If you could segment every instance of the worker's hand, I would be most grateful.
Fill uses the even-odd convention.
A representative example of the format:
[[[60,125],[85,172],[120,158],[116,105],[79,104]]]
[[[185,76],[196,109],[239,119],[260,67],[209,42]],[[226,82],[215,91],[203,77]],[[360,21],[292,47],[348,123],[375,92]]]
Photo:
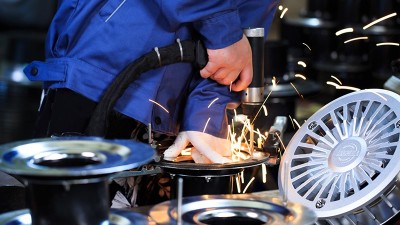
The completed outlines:
[[[179,133],[173,145],[170,146],[164,153],[164,157],[169,158],[174,158],[178,156],[187,146],[190,142],[193,146],[191,152],[193,160],[197,163],[226,163],[231,162],[230,158],[231,154],[230,145],[230,141],[226,140],[227,139],[218,138],[208,134],[196,131],[186,131]]]
[[[241,40],[227,47],[220,49],[207,49],[208,56],[209,60],[205,67],[200,71],[200,75],[204,78],[210,78],[216,81],[221,84],[226,85],[230,85],[232,82],[232,91],[241,91],[247,88],[250,83],[251,83],[253,74],[252,65],[252,54],[250,45],[245,35],[244,34]]]

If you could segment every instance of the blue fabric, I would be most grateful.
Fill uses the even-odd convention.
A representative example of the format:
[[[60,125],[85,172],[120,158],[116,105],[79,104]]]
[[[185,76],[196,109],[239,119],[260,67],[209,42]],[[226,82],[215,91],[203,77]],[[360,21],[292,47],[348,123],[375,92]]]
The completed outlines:
[[[194,34],[204,41],[207,48],[214,49],[226,47],[240,40],[243,28],[252,27],[263,27],[269,29],[278,0],[115,0],[99,1],[59,0],[58,10],[50,26],[46,43],[46,62],[34,61],[23,70],[30,80],[43,81],[44,88],[68,88],[97,102],[114,77],[128,64],[154,48],[173,44],[178,37],[182,40],[192,39]],[[202,79],[189,63],[178,63],[147,72],[131,85],[115,106],[116,110],[145,124],[151,123],[154,130],[175,135],[180,129],[203,131],[206,121],[210,118],[206,132],[215,136],[226,137],[226,126],[225,109],[230,102],[240,102],[240,93],[230,93],[227,86],[220,85],[209,79]],[[149,99],[156,101],[168,110],[168,112],[153,103]],[[209,109],[208,106],[215,98],[219,98]]]

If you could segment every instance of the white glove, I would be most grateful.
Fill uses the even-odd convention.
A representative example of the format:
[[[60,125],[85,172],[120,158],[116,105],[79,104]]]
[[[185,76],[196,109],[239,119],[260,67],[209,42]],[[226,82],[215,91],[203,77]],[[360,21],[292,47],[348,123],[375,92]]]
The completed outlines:
[[[218,138],[209,134],[204,133],[196,131],[186,131],[179,133],[175,141],[164,153],[164,157],[169,158],[174,158],[178,156],[187,146],[190,142],[193,146],[191,152],[193,160],[197,163],[227,163],[231,162],[230,155],[231,157],[230,141],[226,139]]]

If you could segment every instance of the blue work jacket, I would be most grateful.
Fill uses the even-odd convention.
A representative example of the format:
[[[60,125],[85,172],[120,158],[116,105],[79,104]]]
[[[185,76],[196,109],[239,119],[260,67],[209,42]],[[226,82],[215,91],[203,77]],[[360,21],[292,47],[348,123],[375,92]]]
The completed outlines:
[[[25,68],[25,74],[31,81],[43,81],[44,89],[53,88],[67,88],[81,94],[94,101],[98,101],[110,83],[129,63],[158,47],[166,46],[175,42],[177,38],[184,40],[192,39],[195,32],[209,49],[217,49],[226,47],[240,40],[245,27],[264,27],[267,31],[271,23],[278,0],[80,0],[59,0],[58,9],[49,28],[46,44],[46,60],[33,62]],[[201,78],[189,63],[178,63],[143,73],[137,81],[133,82],[115,105],[116,110],[145,124],[151,123],[154,130],[175,135],[179,130],[189,130],[202,131],[218,137],[226,137],[226,108],[228,104],[240,101],[241,93],[230,92],[228,86],[220,85],[213,80]]]

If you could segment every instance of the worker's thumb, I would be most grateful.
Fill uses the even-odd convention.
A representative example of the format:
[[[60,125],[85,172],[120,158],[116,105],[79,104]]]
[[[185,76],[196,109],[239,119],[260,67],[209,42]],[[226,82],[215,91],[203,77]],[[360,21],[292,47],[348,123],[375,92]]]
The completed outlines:
[[[178,156],[181,152],[182,150],[186,148],[189,143],[189,141],[186,132],[180,132],[176,138],[174,142],[169,148],[165,150],[164,155],[165,158],[174,158]]]

